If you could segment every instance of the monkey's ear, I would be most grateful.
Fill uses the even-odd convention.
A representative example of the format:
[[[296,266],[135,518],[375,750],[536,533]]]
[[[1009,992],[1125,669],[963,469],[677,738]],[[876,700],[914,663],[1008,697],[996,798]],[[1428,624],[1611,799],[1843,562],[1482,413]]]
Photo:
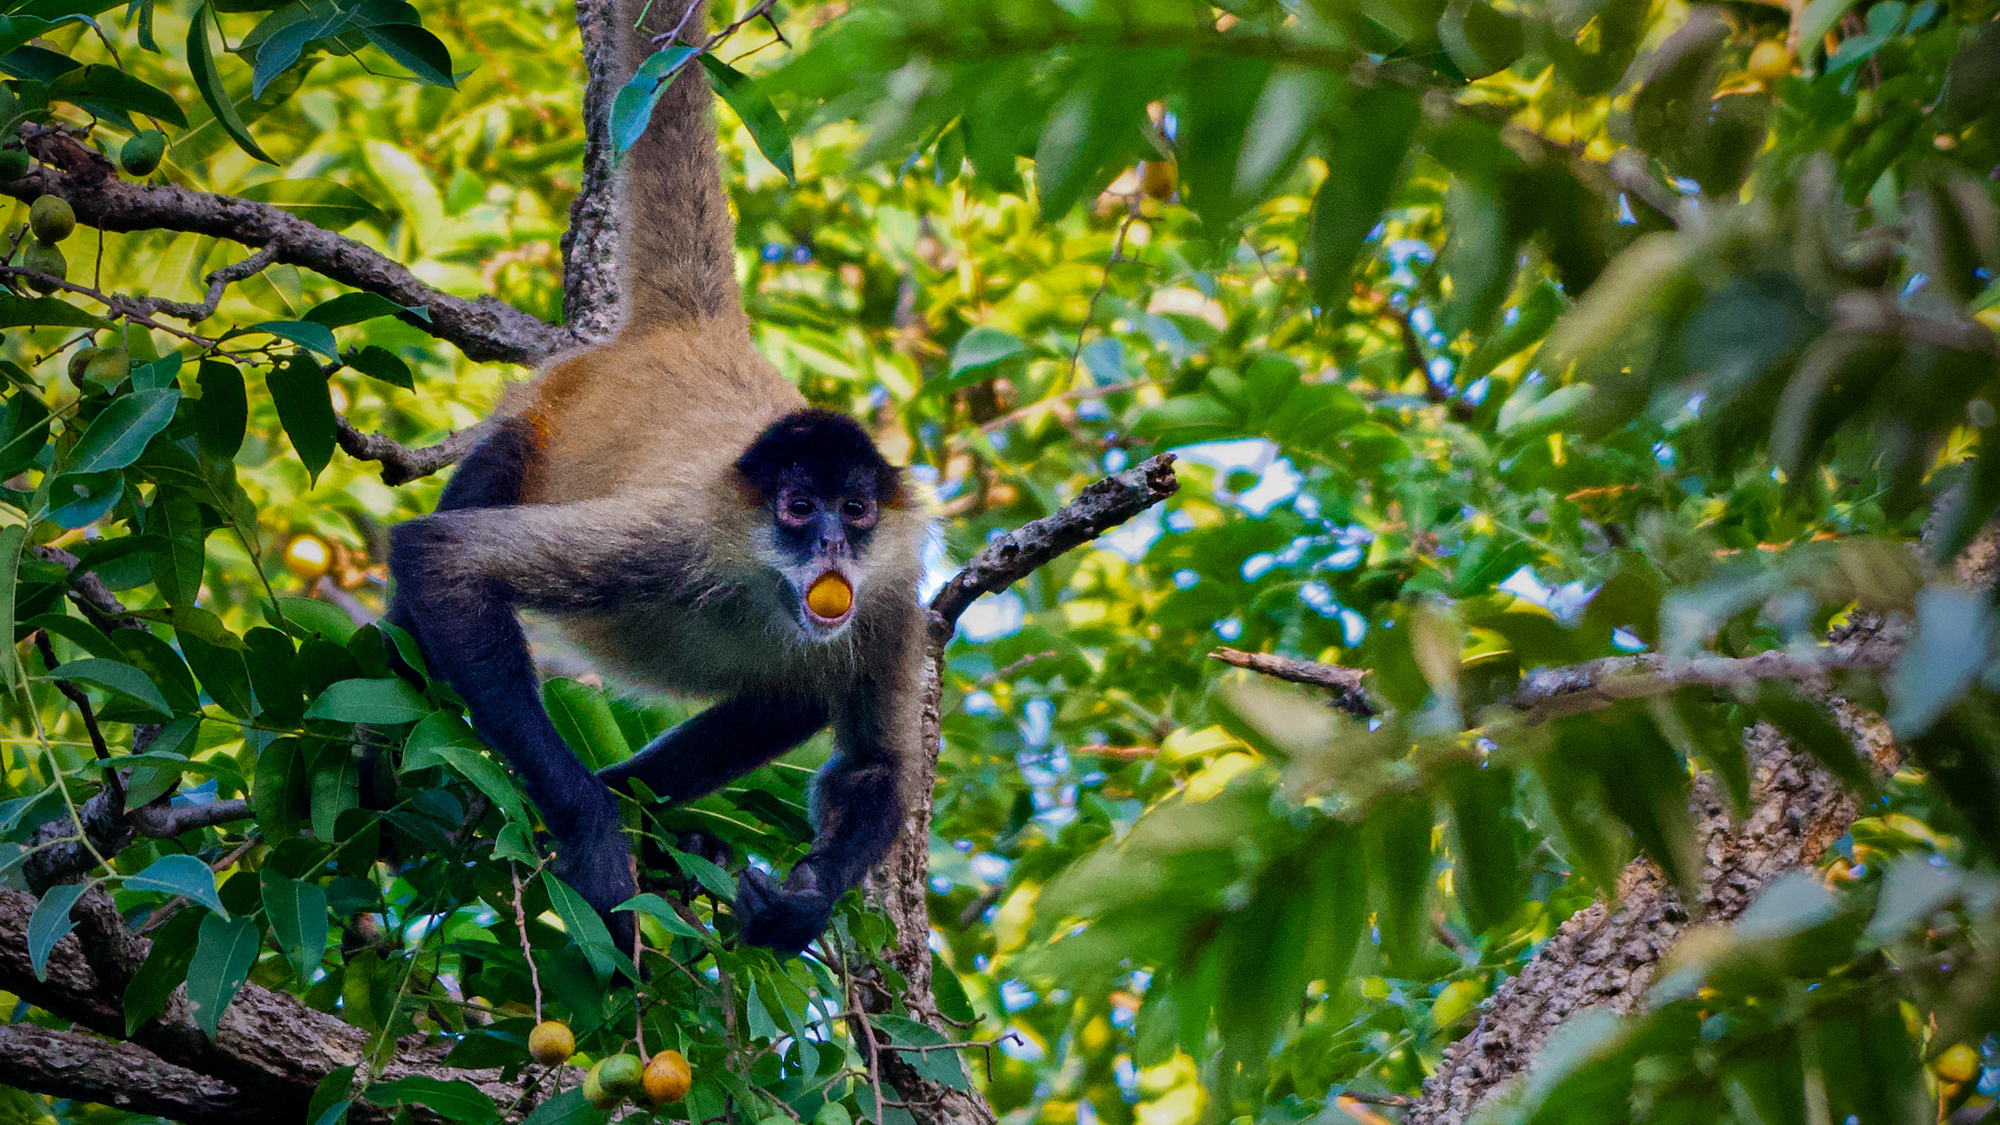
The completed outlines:
[[[763,488],[736,467],[731,467],[727,473],[728,482],[734,488],[746,507],[755,508],[762,508],[768,505],[770,501]]]
[[[911,499],[904,470],[885,463],[877,472],[876,493],[877,504],[881,507],[900,510],[908,507]]]

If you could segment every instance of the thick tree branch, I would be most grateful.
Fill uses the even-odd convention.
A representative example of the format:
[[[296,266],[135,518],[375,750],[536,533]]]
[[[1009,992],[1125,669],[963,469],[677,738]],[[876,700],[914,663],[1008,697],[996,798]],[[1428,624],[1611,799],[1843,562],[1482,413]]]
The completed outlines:
[[[172,230],[203,234],[271,250],[277,261],[302,267],[354,288],[378,294],[404,306],[427,308],[431,317],[428,332],[459,347],[470,359],[533,365],[576,342],[568,333],[487,295],[471,302],[445,294],[421,282],[404,266],[364,246],[267,204],[171,186],[150,186],[124,181],[89,163],[77,163],[66,171],[45,163],[3,190],[26,202],[48,193],[69,200],[80,222],[108,231]]]
[[[931,603],[932,631],[948,637],[959,616],[982,594],[1000,592],[1051,560],[1117,526],[1178,490],[1171,454],[1159,454],[1134,467],[1095,482],[1057,512],[993,540],[940,590]]]
[[[937,761],[942,748],[941,713],[943,655],[960,615],[980,593],[1000,591],[1045,563],[1123,523],[1177,491],[1171,455],[1160,455],[1115,476],[1096,482],[1055,513],[995,540],[952,578],[930,603],[921,730],[925,752],[908,787],[913,796],[903,829],[888,856],[868,880],[870,898],[893,922],[897,935],[889,958],[909,985],[900,998],[909,1015],[951,1036],[957,1031],[938,1009],[932,989],[931,923],[928,911],[929,844]],[[906,1100],[910,1111],[922,1125],[993,1125],[995,1113],[983,1097],[931,1081],[896,1052],[881,1052],[880,1072]]]
[[[20,1022],[0,1026],[0,1057],[7,1059],[7,1082],[17,1088],[200,1125],[253,1125],[271,1120],[269,1105],[220,1081],[164,1062],[143,1048],[78,1032],[55,1030]]]
[[[135,1060],[201,1077],[202,1088],[220,1092],[215,1082],[236,1090],[262,1108],[267,1119],[299,1119],[319,1081],[337,1067],[358,1065],[369,1045],[370,1033],[304,1005],[297,997],[252,983],[244,985],[221,1018],[213,1038],[195,1026],[183,992],[175,992],[162,1015],[140,1027],[126,1045],[105,1044],[107,1062]],[[47,959],[45,979],[36,977],[27,955],[26,928],[37,900],[19,892],[0,889],[0,989],[108,1039],[124,1040],[123,983],[116,976],[104,977],[86,954],[81,929],[57,942]],[[453,1045],[450,1041],[426,1044],[416,1035],[404,1040],[378,1077],[385,1081],[411,1075],[470,1081],[503,1105],[516,1104],[535,1076],[504,1080],[500,1071],[446,1067],[442,1061]],[[8,1083],[25,1089],[64,1094],[68,1066],[46,1075],[36,1070],[15,1071],[12,1054],[0,1047],[0,1057],[9,1058]],[[125,930],[114,913],[91,924],[117,926],[115,964],[132,965],[142,961],[151,943]],[[370,1123],[389,1121],[390,1110],[357,1101],[349,1120]],[[64,1047],[78,1051],[91,1041],[78,1029]],[[423,1110],[417,1118],[433,1122],[437,1117]],[[572,1085],[581,1072],[568,1076]]]

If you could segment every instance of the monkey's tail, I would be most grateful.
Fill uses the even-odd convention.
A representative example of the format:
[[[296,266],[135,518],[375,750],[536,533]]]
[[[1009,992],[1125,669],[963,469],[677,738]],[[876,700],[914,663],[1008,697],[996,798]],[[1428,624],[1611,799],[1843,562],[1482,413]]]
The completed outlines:
[[[740,297],[735,276],[734,225],[720,181],[712,108],[713,97],[699,60],[689,59],[656,104],[649,126],[624,158],[623,254],[629,324],[651,329],[662,325],[740,315]],[[707,37],[706,0],[619,0],[615,7],[625,48],[621,78],[629,78],[654,51],[653,36],[678,30],[678,40],[698,47]]]

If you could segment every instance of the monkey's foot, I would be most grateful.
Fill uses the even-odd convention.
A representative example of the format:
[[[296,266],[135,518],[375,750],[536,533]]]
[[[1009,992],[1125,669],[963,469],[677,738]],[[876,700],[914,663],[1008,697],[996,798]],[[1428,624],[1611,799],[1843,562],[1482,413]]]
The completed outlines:
[[[580,895],[603,919],[619,949],[628,956],[634,954],[634,913],[613,913],[613,909],[639,893],[625,839],[614,822],[611,829],[580,834],[561,843],[554,865],[556,875]]]
[[[782,887],[770,876],[754,869],[746,869],[740,875],[736,911],[742,923],[742,940],[787,956],[800,953],[827,928],[836,897],[825,893],[814,870],[803,861],[795,869]]]

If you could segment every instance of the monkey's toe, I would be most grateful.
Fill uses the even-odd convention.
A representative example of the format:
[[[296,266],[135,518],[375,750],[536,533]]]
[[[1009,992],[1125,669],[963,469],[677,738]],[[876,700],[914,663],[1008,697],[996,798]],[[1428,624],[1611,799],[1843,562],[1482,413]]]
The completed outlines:
[[[742,937],[746,943],[771,949],[783,956],[799,954],[825,930],[830,920],[834,902],[819,886],[810,869],[801,864],[786,885],[780,887],[768,874],[748,868],[740,876],[736,909],[742,924]]]

